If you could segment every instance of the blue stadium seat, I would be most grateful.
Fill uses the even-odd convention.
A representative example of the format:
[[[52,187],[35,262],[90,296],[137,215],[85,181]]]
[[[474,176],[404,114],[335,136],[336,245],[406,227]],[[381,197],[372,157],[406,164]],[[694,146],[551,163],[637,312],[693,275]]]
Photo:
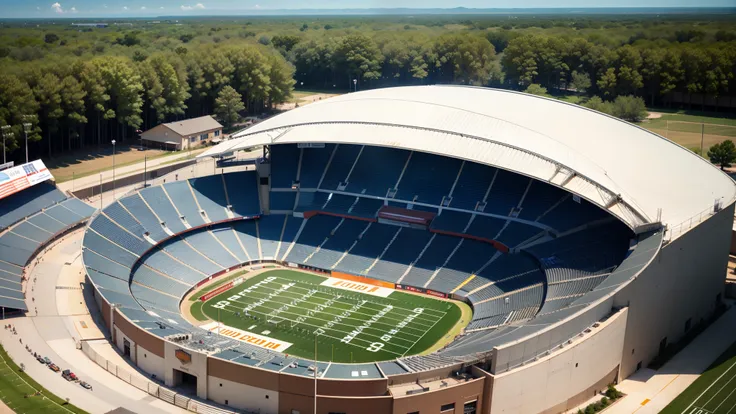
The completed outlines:
[[[0,208],[0,230],[4,229],[21,220],[45,208],[49,207],[66,199],[65,195],[49,182],[43,182],[11,195],[3,199]]]
[[[232,210],[235,214],[247,217],[258,216],[261,212],[261,210],[258,193],[258,179],[256,171],[244,171],[224,174],[221,176],[224,178],[228,200],[232,206]]]
[[[263,258],[276,258],[278,247],[284,226],[286,216],[282,215],[269,215],[267,216],[262,216],[258,221],[258,228]]]
[[[191,179],[189,180],[199,205],[205,212],[208,218],[213,222],[217,222],[225,220],[229,218],[226,212],[227,203],[222,175],[209,176]]]
[[[372,223],[362,237],[350,251],[350,252],[334,269],[350,274],[362,275],[367,269],[379,256],[398,231],[400,227],[377,223]]]
[[[412,201],[416,197],[415,201],[439,206],[444,196],[448,196],[459,171],[462,161],[457,159],[419,152],[413,152],[410,161],[398,186],[398,191],[395,198]]]
[[[383,197],[387,195],[388,190],[394,188],[402,171],[410,152],[406,150],[374,146],[366,146],[354,167],[348,181],[348,185],[346,191],[350,192]]]
[[[161,220],[165,222],[167,228],[174,233],[180,233],[186,230],[186,228],[174,206],[169,199],[161,186],[155,186],[140,190],[140,194],[150,207]]]
[[[290,191],[286,192],[282,191],[271,191],[269,196],[270,200],[270,209],[278,211],[293,211],[294,209],[297,192],[295,191]]]
[[[351,169],[354,164],[359,153],[362,147],[361,145],[357,145],[339,144],[321,183],[320,188],[327,190],[336,190],[339,184],[345,182]]]
[[[179,181],[164,184],[163,186],[165,190],[178,210],[184,217],[187,222],[190,226],[195,227],[205,224],[205,222],[200,213],[189,185],[188,181]]]
[[[290,188],[296,179],[300,154],[300,149],[294,144],[282,144],[280,145],[271,145],[270,149],[271,153],[271,188]]]
[[[483,200],[497,170],[496,168],[466,161],[452,195],[451,207],[469,210],[474,210],[477,204]]]
[[[322,177],[326,167],[335,147],[335,144],[325,144],[325,148],[304,148],[303,153],[302,162],[299,179],[300,183],[300,188],[307,189],[316,189]]]

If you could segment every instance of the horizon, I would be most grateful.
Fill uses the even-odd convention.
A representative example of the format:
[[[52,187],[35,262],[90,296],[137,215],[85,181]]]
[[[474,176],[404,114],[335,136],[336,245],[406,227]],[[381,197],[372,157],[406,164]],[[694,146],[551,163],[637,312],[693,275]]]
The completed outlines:
[[[653,12],[660,10],[706,11],[716,9],[736,10],[732,0],[707,0],[700,2],[689,0],[647,0],[643,2],[634,0],[596,0],[592,3],[586,0],[567,0],[563,3],[549,0],[503,0],[490,7],[481,0],[470,0],[448,4],[441,0],[427,0],[419,7],[411,0],[389,2],[385,0],[348,0],[340,2],[333,0],[321,0],[311,3],[312,7],[301,7],[303,3],[292,0],[280,0],[263,7],[254,0],[236,2],[229,0],[196,0],[192,2],[185,0],[113,0],[105,2],[94,0],[31,0],[21,3],[10,0],[0,0],[0,11],[3,16],[0,20],[15,19],[95,19],[128,18],[191,17],[223,17],[325,15],[394,15],[402,13],[427,14],[460,14],[464,11],[473,14],[502,14],[506,12],[521,12],[536,11],[540,12],[569,11],[614,11],[639,10]]]

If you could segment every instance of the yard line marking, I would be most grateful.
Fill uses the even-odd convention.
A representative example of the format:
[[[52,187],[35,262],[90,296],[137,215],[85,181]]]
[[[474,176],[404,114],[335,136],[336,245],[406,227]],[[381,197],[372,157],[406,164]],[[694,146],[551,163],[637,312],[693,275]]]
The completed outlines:
[[[302,281],[297,281],[290,279],[283,278],[275,275],[275,278],[289,282],[294,282],[300,284],[319,287],[323,285],[314,284]],[[442,313],[446,314],[447,313],[436,309],[426,309],[430,312]],[[401,303],[401,300],[394,298],[389,297],[384,299],[395,301]],[[413,309],[401,307],[404,311],[405,310],[411,311]],[[360,292],[355,292],[356,294],[360,294]],[[427,296],[430,300],[432,297]],[[334,289],[333,287],[329,289]]]
[[[713,412],[717,412],[721,405],[727,401],[731,396],[735,391],[736,393],[736,388],[734,388],[721,402],[713,411]],[[731,380],[733,380],[736,376],[734,377],[732,377]],[[730,384],[730,381],[729,382]]]
[[[423,330],[437,323],[437,320],[443,319],[446,314],[446,312],[443,316],[436,320],[434,318],[430,321],[432,325],[422,323],[418,323],[414,324],[422,328],[411,328],[418,331],[427,332]],[[271,298],[270,302],[279,302],[275,299],[279,298],[283,298],[298,299],[300,296],[290,296],[288,291],[282,291],[277,295]],[[357,314],[371,317],[375,314],[371,314],[363,312],[354,312]],[[251,297],[255,297],[254,293],[259,293],[257,288],[251,291],[248,296]],[[399,323],[403,318],[386,318],[394,322]],[[259,299],[264,299],[268,298],[268,294],[264,293],[260,293],[266,296],[262,296],[256,297]],[[319,297],[313,296],[317,300],[322,300],[322,304],[330,299],[324,299]],[[275,289],[263,286],[261,286],[258,288],[270,289],[275,292]],[[238,300],[231,301],[233,302],[244,303],[248,304],[247,302],[243,302]],[[350,303],[335,301],[343,304],[347,304],[354,305]],[[237,293],[230,292],[230,297]],[[375,304],[375,303],[368,301],[368,303]],[[388,323],[382,322],[383,325]],[[301,302],[303,304],[309,302]],[[405,310],[401,309],[395,308],[398,310]],[[346,309],[339,309],[342,310],[348,310]],[[338,297],[337,295],[332,297]],[[359,319],[357,318],[351,318],[354,319]],[[216,299],[216,297],[212,299]],[[281,302],[285,304],[287,303]]]
[[[313,316],[309,316],[309,318],[325,322],[329,322],[334,319],[325,319]],[[255,308],[249,311],[265,315],[267,318],[272,314],[256,311]],[[299,316],[304,316],[300,313],[285,311],[283,311],[280,313],[296,315]],[[343,317],[343,319],[351,319],[356,320],[359,322],[365,322],[366,320],[359,319],[347,317]],[[352,330],[355,326],[344,323],[339,323],[340,325],[344,325]],[[265,305],[270,302],[268,302],[260,305],[268,310],[274,309]],[[276,316],[291,322],[297,322],[291,319],[279,316]],[[426,334],[426,332],[420,336],[408,333],[406,334],[416,337],[420,338]],[[410,339],[396,338],[408,342],[410,341]],[[248,304],[246,302],[232,301],[233,302],[244,304]],[[382,331],[377,328],[372,328],[378,331]],[[311,326],[315,326],[317,325],[306,324]],[[340,316],[338,315],[332,315],[335,316]]]
[[[735,366],[736,366],[736,361],[734,361],[728,369],[724,372],[712,383],[694,400],[691,403],[682,413],[683,414],[684,414],[689,411],[692,406],[714,385],[727,373]]]
[[[417,343],[429,332],[433,330],[434,327],[441,319],[437,321],[436,321],[429,330],[426,331],[424,335],[423,335],[416,341],[412,345],[409,349],[402,354],[402,357],[412,349],[416,344]]]
[[[343,338],[336,337],[323,333],[319,336],[325,336],[339,341]],[[403,355],[402,354],[395,352],[389,350],[384,348],[380,351],[385,351],[393,354],[399,356]],[[364,350],[365,348],[363,346],[350,343],[346,343],[347,344]],[[363,339],[355,338],[356,341],[362,341],[366,343],[370,344],[370,341]],[[310,326],[317,328],[321,328],[321,327],[307,323],[302,324]],[[343,333],[348,333],[344,332],[334,329],[329,329],[331,330]],[[406,347],[400,346],[398,347],[403,349]],[[258,312],[254,311],[255,313],[259,313],[263,314],[262,312]],[[234,313],[233,311],[229,313]],[[227,324],[223,326],[228,326]],[[340,342],[341,344],[345,343]]]

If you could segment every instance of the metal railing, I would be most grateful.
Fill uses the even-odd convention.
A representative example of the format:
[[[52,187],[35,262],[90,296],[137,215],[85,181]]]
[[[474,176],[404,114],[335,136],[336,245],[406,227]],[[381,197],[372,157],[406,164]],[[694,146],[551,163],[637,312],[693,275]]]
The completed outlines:
[[[668,225],[664,236],[664,242],[669,242],[678,237],[722,210],[722,200],[716,200],[712,205],[678,224],[671,226]]]

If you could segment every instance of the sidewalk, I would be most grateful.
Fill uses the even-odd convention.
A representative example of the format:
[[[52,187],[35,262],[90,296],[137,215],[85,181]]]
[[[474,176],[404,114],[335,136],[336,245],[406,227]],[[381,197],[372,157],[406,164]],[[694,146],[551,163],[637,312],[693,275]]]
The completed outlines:
[[[659,412],[696,380],[703,371],[736,340],[736,306],[734,306],[723,315],[659,370],[642,369],[620,383],[616,388],[628,395],[605,412],[607,414],[654,414]]]

